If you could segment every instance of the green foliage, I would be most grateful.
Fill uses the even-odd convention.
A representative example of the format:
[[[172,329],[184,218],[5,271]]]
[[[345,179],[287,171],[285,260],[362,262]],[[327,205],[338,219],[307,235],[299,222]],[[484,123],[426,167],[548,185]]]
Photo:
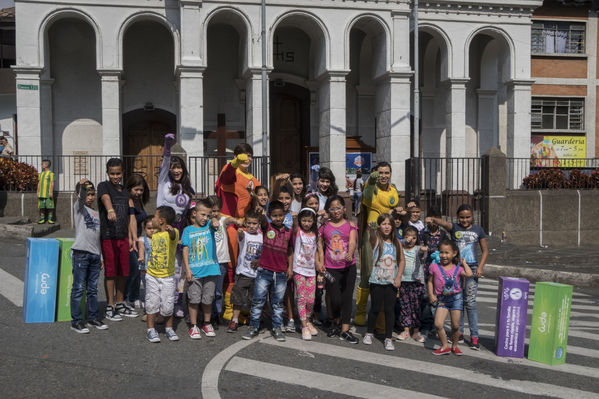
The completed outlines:
[[[523,183],[524,186],[529,189],[586,189],[599,188],[599,168],[592,172],[590,176],[577,169],[570,170],[568,178],[566,177],[562,170],[557,168],[547,168],[531,174],[524,178]]]

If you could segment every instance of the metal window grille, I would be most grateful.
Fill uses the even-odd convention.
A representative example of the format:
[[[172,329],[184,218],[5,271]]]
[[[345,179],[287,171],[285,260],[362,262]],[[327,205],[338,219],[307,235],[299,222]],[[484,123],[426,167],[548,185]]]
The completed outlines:
[[[547,132],[560,131],[564,132],[571,131],[579,132],[584,131],[584,99],[574,98],[575,99],[563,98],[533,98],[531,105],[531,127],[533,131]]]
[[[537,21],[532,24],[531,49],[533,54],[585,54],[585,23],[545,21]]]

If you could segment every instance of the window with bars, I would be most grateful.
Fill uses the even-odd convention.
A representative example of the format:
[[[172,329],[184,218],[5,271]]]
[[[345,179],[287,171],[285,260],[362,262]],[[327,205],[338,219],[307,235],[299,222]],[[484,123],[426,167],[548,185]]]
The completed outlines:
[[[538,21],[534,21],[532,28],[531,49],[533,54],[585,54],[585,24],[576,22]]]
[[[531,129],[537,131],[572,131],[579,132],[584,131],[584,99],[578,98],[533,98],[531,110]]]

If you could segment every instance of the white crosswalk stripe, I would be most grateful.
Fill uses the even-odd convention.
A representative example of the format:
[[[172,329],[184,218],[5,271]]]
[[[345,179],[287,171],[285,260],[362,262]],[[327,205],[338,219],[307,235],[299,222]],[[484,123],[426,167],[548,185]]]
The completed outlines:
[[[313,388],[336,393],[362,398],[370,398],[375,394],[377,398],[391,398],[395,399],[402,396],[413,398],[442,398],[438,396],[397,388],[325,374],[258,361],[237,357],[233,357],[226,367],[225,370],[267,379],[282,383],[302,385],[304,387]]]
[[[571,399],[574,396],[578,398],[599,398],[599,394],[587,391],[541,382],[522,379],[514,379],[508,380],[495,378],[493,376],[459,367],[449,366],[429,361],[418,360],[396,355],[382,355],[364,350],[317,342],[307,342],[294,338],[287,338],[287,342],[278,342],[271,338],[259,340],[261,344],[277,347],[291,349],[304,353],[311,353],[315,355],[322,355],[380,366],[420,373],[437,377],[440,376],[461,382],[466,381],[470,383],[501,389],[528,395],[536,395]],[[233,371],[262,378],[274,371],[283,367],[262,362],[251,362],[242,367],[236,366],[234,360],[227,365],[226,370]],[[287,368],[283,382],[300,385],[304,384],[305,378],[311,375],[293,368]],[[320,386],[320,380],[327,381],[338,377],[318,373],[318,376],[313,376],[317,381],[309,382]],[[320,389],[330,391],[333,384],[329,384]],[[407,397],[414,397],[415,393],[411,391]],[[365,397],[355,393],[349,393],[353,396]],[[370,391],[370,398],[374,393],[379,391]],[[243,359],[244,363],[249,359]],[[365,384],[361,380],[359,384]],[[355,363],[353,367],[357,367]]]
[[[0,294],[6,298],[14,304],[19,307],[23,307],[23,299],[24,283],[19,279],[1,269],[0,270]]]

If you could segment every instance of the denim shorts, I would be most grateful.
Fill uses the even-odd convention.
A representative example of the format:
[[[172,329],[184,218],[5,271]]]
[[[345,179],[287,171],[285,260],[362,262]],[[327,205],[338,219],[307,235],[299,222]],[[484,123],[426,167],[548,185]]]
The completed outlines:
[[[438,295],[438,308],[444,308],[450,310],[463,310],[463,301],[462,292],[452,295]]]

